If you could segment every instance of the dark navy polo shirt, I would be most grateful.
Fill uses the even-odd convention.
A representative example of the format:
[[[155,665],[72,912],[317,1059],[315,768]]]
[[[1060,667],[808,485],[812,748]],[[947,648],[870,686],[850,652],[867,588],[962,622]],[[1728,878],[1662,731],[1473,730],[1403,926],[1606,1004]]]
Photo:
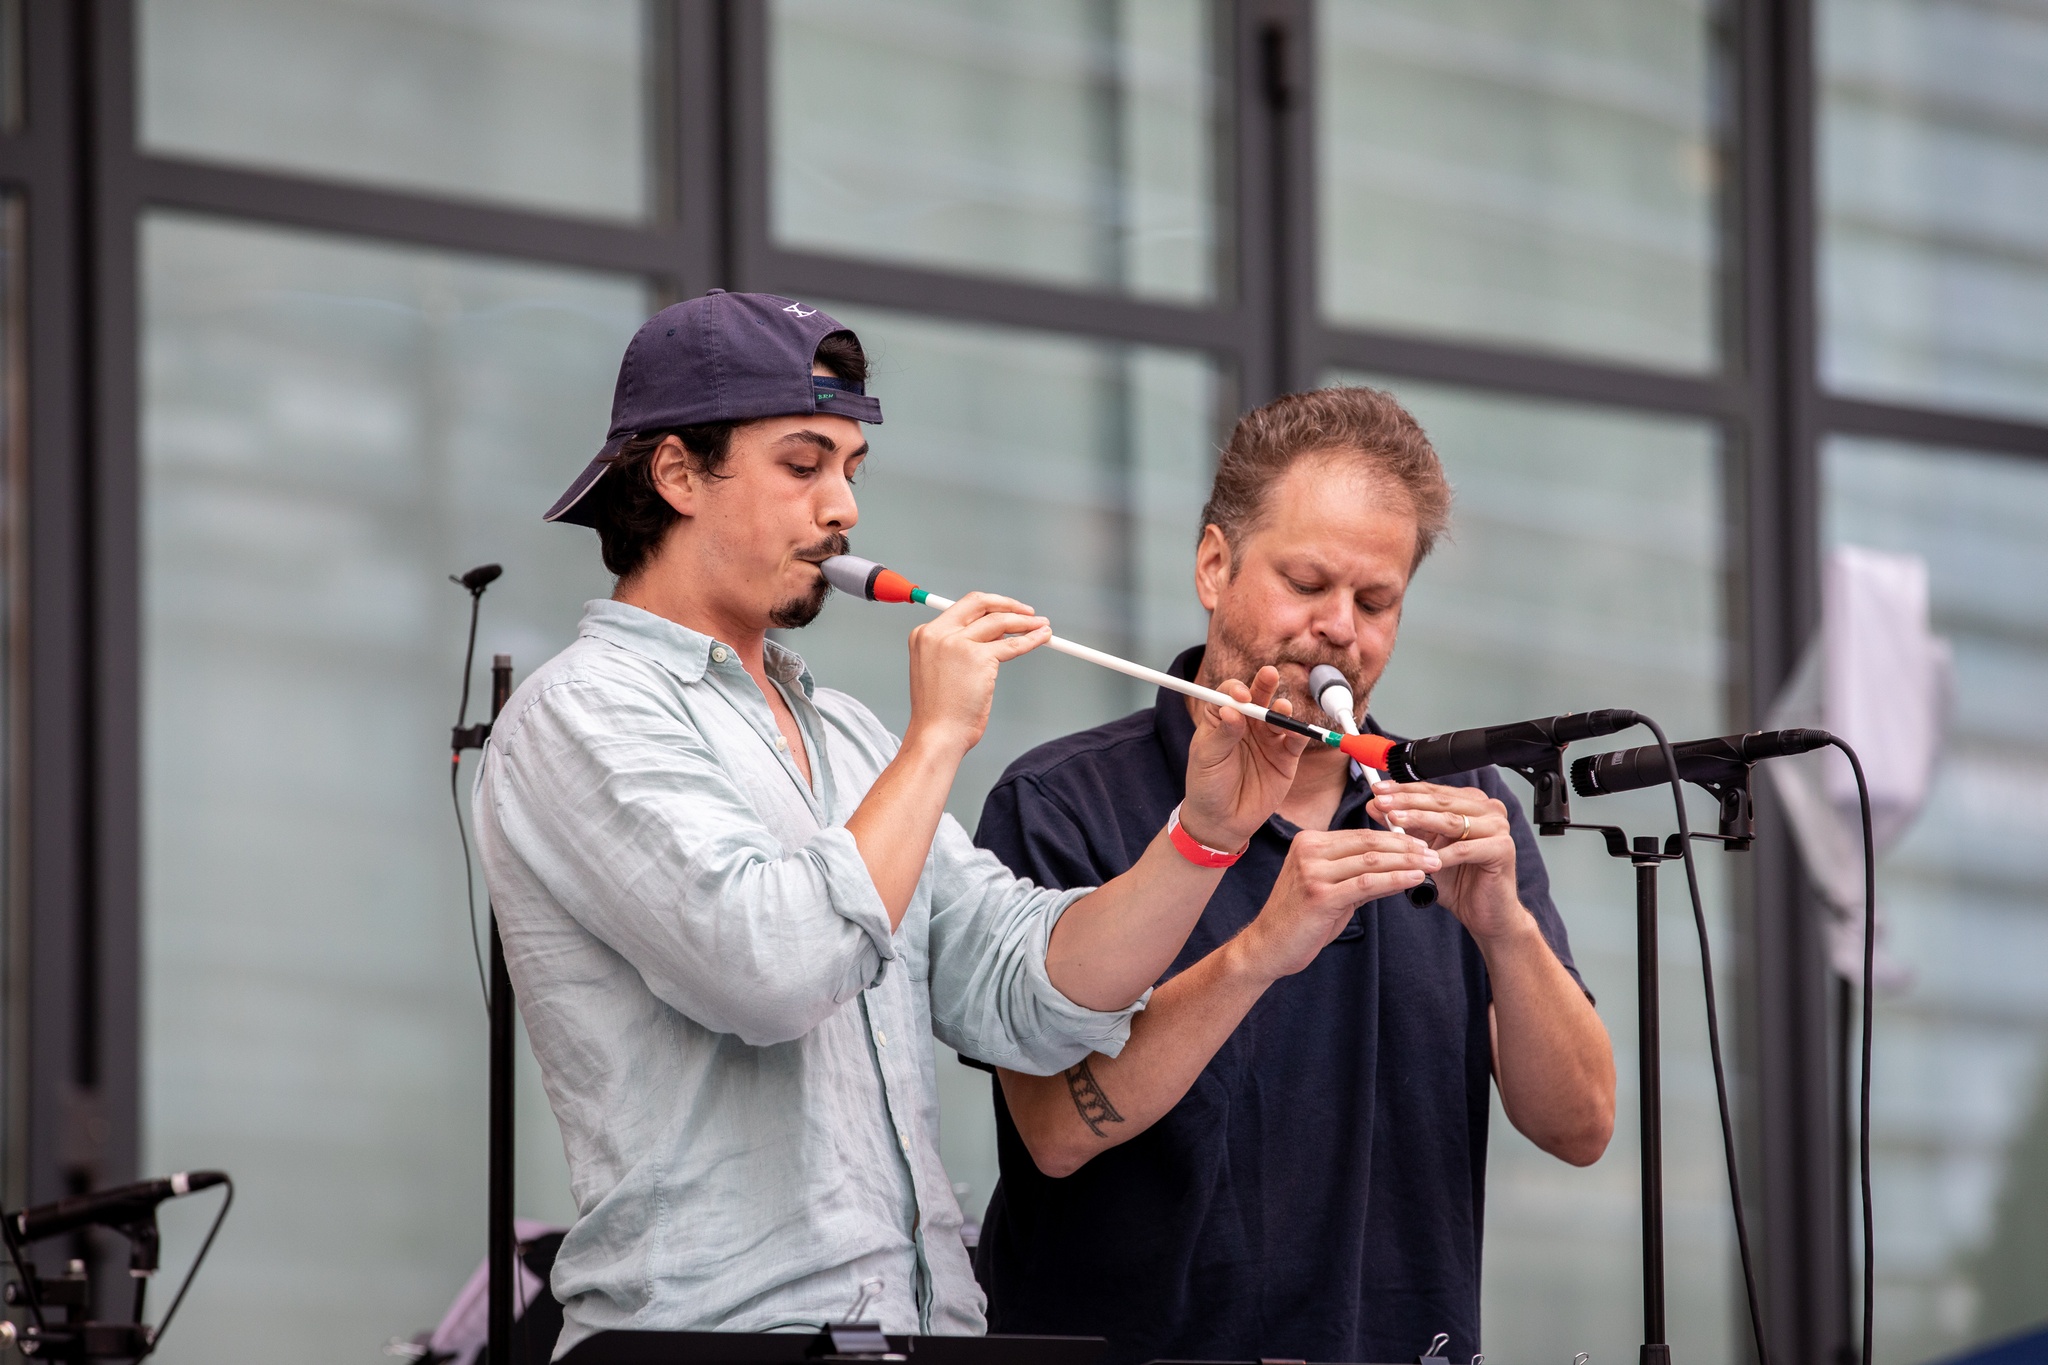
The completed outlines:
[[[1001,1177],[984,1219],[976,1261],[993,1333],[1096,1333],[1111,1339],[1110,1365],[1151,1360],[1414,1361],[1439,1331],[1451,1334],[1445,1354],[1459,1361],[1479,1352],[1480,1257],[1491,1063],[1487,974],[1475,943],[1450,913],[1396,896],[1369,903],[1305,971],[1274,983],[1205,1068],[1187,1095],[1151,1128],[1058,1180],[1036,1169],[995,1086]],[[1098,885],[1134,865],[1181,798],[1194,723],[1180,695],[1161,689],[1155,708],[1040,746],[1013,764],[987,799],[976,838],[1018,874],[1052,887]],[[1296,828],[1275,816],[1223,879],[1167,976],[1183,971],[1255,918],[1277,877]],[[1577,975],[1532,832],[1498,772],[1491,769],[1444,779],[1506,800],[1516,841],[1520,896],[1565,967]],[[1365,828],[1369,789],[1355,776],[1345,790],[1332,827]],[[1199,647],[1174,661],[1177,676],[1195,677]]]

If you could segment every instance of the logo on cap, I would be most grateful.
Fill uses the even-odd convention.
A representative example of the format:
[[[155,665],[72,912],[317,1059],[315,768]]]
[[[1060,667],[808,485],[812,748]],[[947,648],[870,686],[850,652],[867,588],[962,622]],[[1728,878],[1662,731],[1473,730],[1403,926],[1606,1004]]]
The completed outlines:
[[[805,309],[801,304],[792,302],[781,310],[788,312],[800,318],[814,316],[818,310],[812,309]]]

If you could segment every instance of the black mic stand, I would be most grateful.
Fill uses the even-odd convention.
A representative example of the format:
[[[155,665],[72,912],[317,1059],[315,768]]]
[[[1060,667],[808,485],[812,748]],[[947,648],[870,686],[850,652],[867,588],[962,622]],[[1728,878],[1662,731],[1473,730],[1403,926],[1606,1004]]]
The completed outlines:
[[[1547,789],[1556,797],[1550,811],[1564,817],[1538,826],[1543,835],[1559,835],[1569,828],[1601,833],[1610,857],[1630,859],[1636,874],[1639,1107],[1644,1325],[1638,1365],[1671,1365],[1667,1335],[1661,1111],[1661,1033],[1657,874],[1661,863],[1683,857],[1679,834],[1666,837],[1660,850],[1656,836],[1631,837],[1620,827],[1570,823],[1560,750],[1557,768]],[[1716,834],[1693,833],[1694,840],[1719,843],[1729,852],[1748,851],[1755,837],[1749,784],[1750,764],[1731,762],[1721,777],[1697,783],[1715,793],[1720,802],[1720,827]]]
[[[488,1198],[489,1265],[487,1365],[511,1365],[517,1245],[514,1228],[513,1026],[515,1009],[498,922],[488,906],[490,991],[488,1123],[489,1127]],[[512,691],[512,663],[510,654],[497,654],[493,657],[491,715],[494,724]]]
[[[514,1228],[513,1029],[515,1008],[498,923],[487,905],[489,925],[488,1010],[487,1222],[488,1274],[486,1365],[511,1365],[517,1245]],[[509,653],[493,656],[490,721],[471,726],[465,724],[481,594],[503,572],[499,565],[487,564],[450,578],[471,594],[471,614],[458,720],[451,736],[452,759],[458,764],[463,750],[483,748],[512,690],[512,662]]]
[[[489,934],[488,967],[488,1133],[487,1216],[488,1277],[486,1365],[511,1365],[517,1247],[514,1226],[513,1026],[516,1007],[507,972],[501,934],[495,916],[487,907]],[[453,746],[457,757],[464,748],[482,748],[512,691],[512,656],[500,653],[493,656],[490,722],[454,730]]]

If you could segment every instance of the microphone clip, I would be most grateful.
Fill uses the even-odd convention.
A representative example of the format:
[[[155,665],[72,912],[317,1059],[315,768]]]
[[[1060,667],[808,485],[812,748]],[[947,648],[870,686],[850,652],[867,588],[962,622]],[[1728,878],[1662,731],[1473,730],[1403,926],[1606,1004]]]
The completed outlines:
[[[1754,808],[1751,787],[1754,764],[1730,760],[1714,774],[1689,776],[1688,780],[1715,796],[1719,806],[1718,830],[1715,836],[1696,835],[1695,837],[1721,842],[1727,852],[1743,852],[1751,849],[1755,836]]]
[[[1541,836],[1559,835],[1572,826],[1570,791],[1564,764],[1565,746],[1559,745],[1528,754],[1526,763],[1509,763],[1501,765],[1517,773],[1531,784],[1533,797],[1531,818]]]

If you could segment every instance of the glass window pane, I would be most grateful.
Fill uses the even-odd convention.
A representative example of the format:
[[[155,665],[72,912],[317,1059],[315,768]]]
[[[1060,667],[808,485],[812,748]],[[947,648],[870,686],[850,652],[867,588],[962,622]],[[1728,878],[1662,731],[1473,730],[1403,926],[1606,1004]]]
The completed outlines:
[[[170,1362],[240,1358],[248,1341],[291,1341],[295,1360],[362,1362],[387,1341],[434,1325],[484,1249],[486,1036],[453,819],[445,744],[456,706],[468,597],[445,576],[489,560],[507,568],[484,602],[478,677],[505,650],[522,676],[569,642],[583,599],[610,593],[591,535],[542,524],[539,516],[602,438],[618,356],[649,305],[638,281],[157,215],[144,228],[145,1167],[221,1167],[239,1178],[237,1206],[165,1348]],[[519,1078],[520,1215],[572,1218],[560,1139],[530,1060]],[[166,1214],[167,1266],[189,1253],[205,1219]]]
[[[2048,595],[2048,467],[1999,458],[1846,438],[1831,443],[1825,460],[1828,540],[1923,556],[1929,563],[1932,625],[1955,652],[1957,701],[1931,800],[1919,820],[1879,865],[1884,949],[1912,974],[1909,985],[1877,996],[1871,1129],[1877,1242],[1875,1338],[1879,1360],[1894,1365],[1946,1357],[2048,1320],[2048,991],[2048,712]]]
[[[1722,137],[1714,0],[1454,0],[1322,0],[1316,11],[1320,307],[1331,322],[1550,348],[1681,370],[1711,369],[1719,359],[1717,208]]]
[[[1020,597],[1048,616],[1060,634],[1160,668],[1206,634],[1206,619],[1192,590],[1195,543],[1212,468],[1220,401],[1218,375],[1201,355],[929,319],[828,302],[830,313],[857,330],[875,365],[871,388],[883,398],[888,421],[870,434],[874,450],[857,487],[861,518],[851,537],[855,552],[890,565],[946,596],[980,588]],[[1005,668],[988,730],[961,768],[948,809],[973,830],[987,792],[1011,762],[1039,743],[1152,704],[1154,690],[1107,670],[1044,649]],[[823,684],[851,692],[899,734],[908,719],[906,637],[922,613],[835,597],[814,625],[786,635]],[[977,1221],[995,1184],[996,1160],[988,1076],[957,1065],[941,1046],[942,1153],[968,1219]]]
[[[137,7],[142,142],[152,151],[584,215],[638,218],[650,208],[644,13],[638,0],[302,0],[152,0]]]
[[[2039,418],[2048,412],[2048,189],[2048,10],[2039,5],[1955,3],[1945,0],[1827,0],[1818,7],[1822,74],[1821,153],[1822,372],[1829,383],[1845,391]]]
[[[1419,570],[1404,607],[1400,645],[1371,705],[1381,723],[1410,736],[1616,704],[1655,716],[1674,740],[1726,733],[1728,725],[1720,441],[1713,427],[1399,381],[1363,380],[1395,391],[1431,435],[1457,492],[1451,536]],[[1546,1155],[1513,1130],[1495,1099],[1489,1138],[1483,1307],[1488,1357],[1507,1360],[1634,1359],[1641,1338],[1634,887],[1630,864],[1609,857],[1597,836],[1574,831],[1541,844],[1579,967],[1614,1041],[1619,1083],[1616,1135],[1602,1160],[1579,1170]],[[1660,877],[1667,1255],[1670,1336],[1686,1359],[1730,1360],[1742,1352],[1732,1227],[1699,989],[1699,953],[1680,869]],[[1699,865],[1713,939],[1726,1046],[1732,1049],[1727,854],[1702,853]],[[1575,801],[1574,816],[1660,836],[1674,828],[1668,790]],[[1634,732],[1579,747],[1588,753],[1645,742]],[[1690,807],[1695,829],[1713,829],[1712,806],[1699,798]],[[1527,810],[1529,785],[1507,779]]]
[[[1213,14],[1208,0],[890,0],[854,6],[830,0],[776,0],[771,13],[772,229],[779,242],[794,247],[1189,302],[1212,299],[1219,291]]]

